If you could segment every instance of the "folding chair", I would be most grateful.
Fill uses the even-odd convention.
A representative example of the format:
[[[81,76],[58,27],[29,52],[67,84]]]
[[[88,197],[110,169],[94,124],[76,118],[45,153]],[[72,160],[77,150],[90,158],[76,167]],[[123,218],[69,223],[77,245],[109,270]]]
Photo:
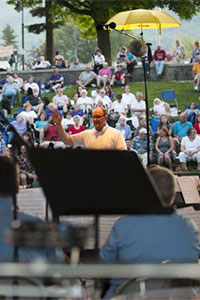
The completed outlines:
[[[178,116],[178,102],[176,97],[175,90],[173,89],[169,90],[163,90],[162,93],[162,100],[166,102],[170,105],[171,112],[171,116]]]

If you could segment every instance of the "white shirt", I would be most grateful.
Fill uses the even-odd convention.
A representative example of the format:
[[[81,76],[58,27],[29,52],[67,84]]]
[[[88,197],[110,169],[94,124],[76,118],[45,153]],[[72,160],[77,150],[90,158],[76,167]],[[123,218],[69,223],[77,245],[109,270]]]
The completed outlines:
[[[200,148],[200,137],[198,136],[197,135],[193,141],[189,141],[191,140],[187,137],[189,136],[185,136],[182,140],[181,145],[184,146],[185,146],[185,150],[188,151],[196,151],[199,146]]]
[[[103,128],[100,132],[95,129],[95,128],[90,130],[86,130],[80,133],[71,136],[74,145],[77,146],[82,146],[86,149],[107,150],[105,149],[122,150],[127,150],[126,145],[120,132],[114,128],[111,127],[107,125],[103,127]]]
[[[62,96],[55,95],[53,98],[53,102],[57,105],[63,106],[67,102],[68,98],[66,95],[60,95]]]
[[[129,93],[129,94],[124,93],[123,95],[122,93],[122,102],[123,100],[126,104],[126,105],[131,107],[132,103],[135,103],[133,102],[137,101],[133,93]]]
[[[37,118],[37,115],[35,111],[33,110],[32,110],[28,112],[24,111],[22,111],[19,115],[23,117],[24,122],[27,122],[29,118],[30,119],[35,120],[33,119]]]
[[[127,103],[126,105],[125,101],[121,100],[123,101],[119,102],[117,101],[119,100],[115,100],[112,104],[111,109],[115,110],[113,111],[115,112],[119,112],[121,115],[121,113],[125,114],[127,110]]]
[[[103,106],[106,108],[107,106],[109,108],[111,106],[112,102],[108,96],[106,95],[103,97],[100,96],[96,97],[95,102],[96,106],[97,105],[99,100],[103,102]]]
[[[92,106],[93,102],[91,98],[89,97],[79,97],[77,101],[77,105],[79,105],[80,109],[83,109],[81,110],[85,111],[85,109],[92,109]]]
[[[94,56],[94,63],[96,64],[100,64],[101,65],[105,62],[105,58],[103,54],[99,55],[101,56],[95,55]]]
[[[133,102],[131,106],[131,109],[146,109],[146,104],[144,100],[141,100],[139,103],[137,100]],[[132,112],[137,115],[138,115],[142,113],[143,112],[139,112],[135,111],[137,112]]]
[[[37,90],[39,93],[39,87],[37,83],[33,82],[31,83],[27,82],[26,84],[25,82],[24,89],[26,93],[30,87],[32,90]]]
[[[51,67],[51,66],[50,62],[46,61],[41,61],[43,62],[36,63],[33,67],[32,65],[32,69],[46,69]]]
[[[66,118],[62,119],[61,123],[65,130],[69,125],[74,125],[74,122],[73,117],[70,119]]]
[[[167,114],[166,108],[165,107],[164,102],[159,103],[161,104],[154,104],[153,109],[154,113],[156,113],[160,116],[164,114]]]

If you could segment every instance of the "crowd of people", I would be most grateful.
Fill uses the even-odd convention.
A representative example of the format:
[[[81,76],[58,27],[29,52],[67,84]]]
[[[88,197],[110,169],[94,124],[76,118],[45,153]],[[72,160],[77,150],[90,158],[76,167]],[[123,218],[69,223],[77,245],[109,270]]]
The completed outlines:
[[[197,161],[197,170],[200,170],[200,115],[199,108],[192,101],[185,111],[181,113],[178,121],[174,122],[169,104],[156,97],[153,102],[152,115],[149,126],[150,138],[150,144],[147,143],[146,106],[142,92],[138,91],[134,95],[127,84],[127,79],[131,76],[134,66],[138,63],[136,58],[124,45],[117,54],[115,71],[113,73],[99,48],[93,58],[93,68],[88,64],[76,80],[77,90],[71,98],[67,94],[67,89],[64,93],[64,76],[58,67],[52,70],[52,74],[46,82],[42,82],[31,75],[25,80],[16,73],[7,75],[0,82],[2,105],[3,112],[10,114],[16,105],[16,101],[21,102],[21,107],[15,114],[11,122],[19,134],[25,138],[29,144],[35,145],[46,148],[50,147],[59,148],[67,147],[63,142],[53,119],[53,111],[57,109],[62,117],[62,125],[65,131],[72,136],[88,129],[95,128],[92,113],[95,108],[105,108],[108,116],[107,121],[108,125],[121,132],[128,151],[136,151],[145,168],[147,164],[147,150],[149,146],[150,161],[172,168],[174,159],[179,159],[180,164],[179,169],[187,170],[187,161]],[[9,147],[15,143],[14,135],[10,126],[6,126],[1,119],[1,132],[0,155],[4,155],[4,148],[9,153]],[[145,61],[148,66],[154,58],[157,72],[161,75],[164,65],[161,59],[167,54],[159,45],[154,54]],[[198,46],[195,41],[195,49],[193,49],[194,71],[195,80],[200,80],[196,74],[200,61],[197,51]],[[180,43],[176,40],[176,52],[184,59],[184,52]],[[59,64],[64,57],[57,52],[54,62]],[[50,91],[51,99],[41,93],[43,87]],[[35,180],[35,175],[31,176],[27,175],[27,183]],[[115,86],[122,88],[122,92],[115,94]],[[18,155],[27,156],[26,151],[20,149]],[[23,186],[28,185],[23,177]],[[27,165],[27,174],[31,173]],[[41,63],[46,62],[42,58]],[[126,72],[123,66],[127,68]]]

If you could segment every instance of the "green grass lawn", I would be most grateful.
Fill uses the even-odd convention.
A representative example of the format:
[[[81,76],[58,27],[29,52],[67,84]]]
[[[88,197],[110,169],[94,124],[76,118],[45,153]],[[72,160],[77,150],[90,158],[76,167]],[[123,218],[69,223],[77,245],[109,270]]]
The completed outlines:
[[[162,81],[154,82],[148,81],[147,84],[148,96],[149,104],[149,108],[153,106],[153,101],[155,97],[161,98],[161,94],[162,90],[170,89],[174,89],[175,91],[179,106],[179,110],[184,111],[187,104],[188,106],[190,102],[193,101],[198,105],[200,105],[200,99],[199,101],[200,92],[195,92],[193,88],[193,82],[167,81]],[[138,82],[140,83],[130,83],[129,85],[131,90],[134,94],[138,91],[142,91],[144,95],[144,83]],[[73,95],[76,91],[76,86],[71,86],[64,91],[64,94],[68,94],[67,95],[71,100],[73,97]],[[123,93],[124,91],[122,88],[118,87],[114,87],[113,90],[115,93],[115,95],[119,93]],[[50,94],[44,94],[42,95],[46,97],[51,101],[54,95],[53,93],[48,93]],[[12,113],[15,113],[19,107],[13,109]],[[91,87],[88,92],[89,96],[92,89]],[[21,96],[20,94],[20,98],[21,100]]]

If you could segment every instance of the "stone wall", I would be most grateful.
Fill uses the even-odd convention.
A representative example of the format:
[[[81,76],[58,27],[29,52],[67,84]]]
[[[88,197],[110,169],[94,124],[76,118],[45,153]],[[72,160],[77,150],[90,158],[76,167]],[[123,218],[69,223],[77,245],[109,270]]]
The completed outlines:
[[[172,80],[179,81],[183,81],[192,80],[192,64],[166,64],[163,76],[161,80],[165,81]],[[84,69],[62,69],[60,72],[64,75],[64,79],[66,87],[67,86],[74,85],[79,75]],[[35,78],[40,79],[42,83],[45,83],[50,77],[52,73],[52,69],[48,70],[44,70],[24,71],[19,72],[22,77],[26,80],[30,74],[34,74]],[[143,81],[143,71],[142,66],[138,65],[136,65],[133,74],[133,81],[135,82],[139,82]],[[151,72],[149,80],[152,81],[157,81],[157,79],[154,66],[151,67]],[[0,72],[0,78],[1,80],[5,76],[6,72]]]

